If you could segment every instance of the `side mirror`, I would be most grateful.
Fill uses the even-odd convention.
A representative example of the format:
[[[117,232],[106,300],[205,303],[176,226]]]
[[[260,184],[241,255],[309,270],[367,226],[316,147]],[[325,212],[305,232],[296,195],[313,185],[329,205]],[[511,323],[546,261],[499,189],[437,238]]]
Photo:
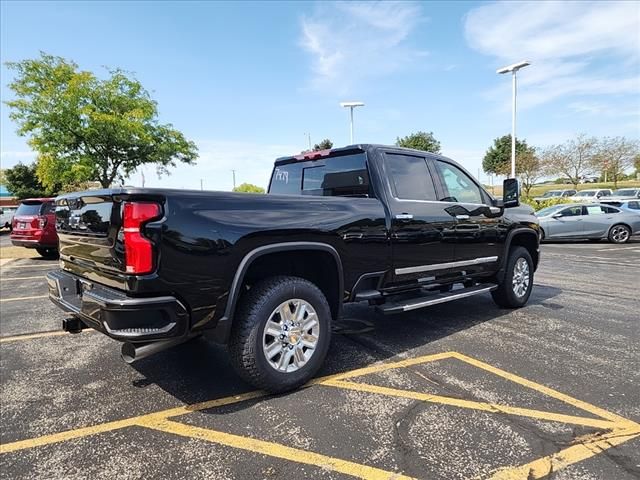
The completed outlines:
[[[509,208],[516,207],[520,205],[519,198],[519,183],[517,179],[510,178],[504,180],[503,185],[503,204],[504,208]]]
[[[552,215],[552,218],[557,219],[563,217],[563,215],[561,213],[557,213]]]

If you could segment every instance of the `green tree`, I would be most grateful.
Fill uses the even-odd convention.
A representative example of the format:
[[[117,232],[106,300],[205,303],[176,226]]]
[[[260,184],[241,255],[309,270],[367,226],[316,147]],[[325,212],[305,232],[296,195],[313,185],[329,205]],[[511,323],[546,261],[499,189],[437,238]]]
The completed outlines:
[[[37,174],[45,186],[97,181],[104,187],[108,187],[117,180],[122,182],[141,165],[154,164],[159,174],[168,173],[168,168],[176,166],[177,162],[194,163],[197,156],[197,147],[169,124],[159,124],[157,105],[139,82],[121,70],[110,70],[106,79],[99,79],[91,72],[81,71],[75,63],[43,53],[38,59],[6,63],[7,67],[15,72],[15,79],[8,85],[16,98],[6,102],[10,109],[10,118],[18,124],[18,134],[29,137],[29,144],[38,154]]]
[[[589,137],[584,134],[580,134],[575,138],[568,141],[563,144],[551,146],[546,149],[543,154],[543,164],[548,175],[561,175],[576,187],[580,182],[583,177],[593,171],[593,166],[599,152],[598,141],[595,137]]]
[[[529,197],[531,189],[539,179],[543,177],[544,173],[543,164],[533,149],[529,149],[518,155],[516,155],[516,174],[522,187],[525,197]]]
[[[255,193],[263,194],[265,193],[265,189],[256,185],[248,183],[243,183],[233,189],[234,192]]]
[[[439,141],[434,136],[432,132],[427,132],[419,131],[402,138],[398,137],[396,140],[396,146],[414,149],[438,154],[440,153],[441,145]]]
[[[317,151],[331,149],[333,146],[333,142],[329,139],[324,139],[319,143],[314,145],[313,147],[313,151]]]
[[[598,142],[596,149],[597,151],[592,159],[592,167],[596,170],[606,174],[607,178],[614,181],[614,188],[617,188],[618,181],[624,176],[624,172],[628,170],[634,166],[634,158],[637,158],[640,150],[640,144],[638,141],[630,140],[624,137],[605,137]]]
[[[36,174],[36,164],[26,165],[19,163],[17,165],[4,171],[6,189],[19,200],[32,197],[42,197],[53,196],[58,193],[60,186],[56,184],[53,188],[43,186]]]
[[[511,150],[512,136],[509,134],[495,139],[492,146],[486,152],[482,163],[484,172],[496,175],[508,175],[511,170]],[[528,146],[525,140],[518,140],[516,137],[516,166],[517,168],[518,156],[526,154],[534,154],[534,149]],[[516,174],[518,170],[516,167]]]

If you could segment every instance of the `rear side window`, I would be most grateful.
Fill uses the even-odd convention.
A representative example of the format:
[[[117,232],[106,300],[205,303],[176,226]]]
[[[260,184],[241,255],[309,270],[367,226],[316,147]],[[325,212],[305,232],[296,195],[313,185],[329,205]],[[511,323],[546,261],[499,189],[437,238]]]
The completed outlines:
[[[365,153],[346,155],[306,161],[298,161],[277,166],[274,170],[271,181],[269,193],[278,194],[321,196],[341,196],[364,197],[372,197]]]
[[[640,210],[640,202],[632,201],[633,202],[628,202],[628,208],[636,210]]]
[[[586,206],[586,210],[588,215],[600,215],[605,213],[604,207],[598,206],[600,205],[596,205],[594,206]]]
[[[41,210],[42,206],[42,202],[30,202],[26,203],[21,203],[16,212],[16,215],[32,216],[36,215],[40,215]]]
[[[47,202],[42,205],[41,215],[42,214],[43,215],[56,212],[55,211],[55,203],[53,202]]]
[[[436,200],[436,195],[433,181],[428,169],[425,158],[414,156],[398,154],[385,154],[385,165],[392,191],[394,196],[399,199],[410,200]]]
[[[612,207],[605,206],[601,206],[601,208],[605,213],[610,214],[614,213],[618,213],[621,211],[617,209]]]

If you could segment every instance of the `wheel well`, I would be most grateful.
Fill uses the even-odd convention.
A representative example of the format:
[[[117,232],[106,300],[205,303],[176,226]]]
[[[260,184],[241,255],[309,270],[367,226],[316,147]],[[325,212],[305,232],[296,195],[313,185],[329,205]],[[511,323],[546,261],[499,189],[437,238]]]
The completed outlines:
[[[538,265],[539,259],[538,245],[538,241],[535,234],[525,233],[519,233],[515,234],[510,243],[510,248],[517,246],[521,246],[527,249],[533,261],[534,269],[536,269]]]
[[[609,234],[614,227],[620,225],[624,226],[630,230],[631,232],[632,230],[631,226],[627,224],[624,222],[617,222],[610,227],[608,232],[607,235]]]
[[[337,318],[340,311],[342,297],[340,273],[336,260],[332,254],[326,251],[309,249],[305,250],[283,251],[265,254],[259,257],[251,263],[244,276],[242,289],[249,288],[258,281],[264,278],[279,275],[288,275],[303,278],[315,284],[324,294],[329,304],[333,318]]]

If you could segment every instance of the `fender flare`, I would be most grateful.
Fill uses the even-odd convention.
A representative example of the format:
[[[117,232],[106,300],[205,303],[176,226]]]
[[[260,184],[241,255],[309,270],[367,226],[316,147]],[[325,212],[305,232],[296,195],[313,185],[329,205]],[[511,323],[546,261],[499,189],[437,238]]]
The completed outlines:
[[[535,238],[536,244],[538,247],[538,256],[539,254],[539,237],[537,233],[532,228],[524,227],[517,227],[508,233],[504,243],[504,248],[502,257],[500,261],[500,265],[499,269],[497,273],[497,278],[502,279],[505,273],[506,264],[508,257],[508,253],[510,249],[513,238],[517,235],[523,235],[521,234],[531,235]],[[535,264],[534,269],[535,271],[537,269],[538,263]]]
[[[337,282],[339,290],[337,315],[341,313],[344,288],[344,279],[342,262],[340,256],[335,248],[329,244],[318,242],[285,242],[258,247],[252,250],[245,255],[238,266],[229,290],[224,313],[211,333],[211,337],[216,341],[222,343],[227,343],[231,330],[234,314],[239,297],[244,278],[252,263],[257,259],[267,254],[290,251],[305,250],[313,250],[326,252],[332,255],[336,265],[338,277]]]

